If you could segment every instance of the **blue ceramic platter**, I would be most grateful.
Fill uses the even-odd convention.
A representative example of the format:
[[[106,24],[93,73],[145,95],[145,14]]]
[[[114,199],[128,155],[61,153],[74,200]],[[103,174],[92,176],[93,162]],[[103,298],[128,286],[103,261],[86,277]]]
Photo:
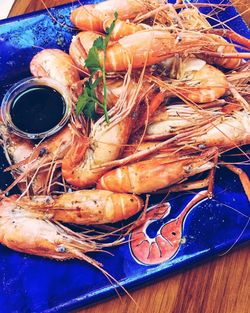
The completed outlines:
[[[127,288],[157,279],[162,276],[187,267],[196,263],[225,252],[235,244],[241,244],[250,239],[250,230],[249,203],[238,178],[224,167],[217,170],[215,185],[215,197],[210,200],[201,201],[195,205],[190,204],[196,194],[173,194],[169,199],[161,218],[154,216],[154,209],[151,210],[151,218],[142,230],[143,239],[138,245],[144,249],[144,257],[139,256],[141,252],[127,244],[110,249],[114,256],[102,253],[90,255],[95,259],[103,263],[105,269],[123,285]],[[59,262],[14,252],[0,245],[0,302],[1,312],[66,312],[74,308],[78,308],[115,294],[114,289],[103,275],[97,270],[85,262],[75,260],[63,262]],[[69,17],[71,10],[80,4],[76,3],[50,9],[50,14],[60,21],[60,25],[54,21],[46,11],[29,14],[1,21],[0,26],[0,101],[8,88],[15,82],[30,75],[29,70],[29,63],[34,55],[43,48],[58,48],[67,51],[74,32],[66,26],[70,24]],[[220,21],[231,20],[226,24],[246,37],[250,38],[250,31],[236,12],[231,6],[213,17]],[[8,165],[1,152],[1,175],[0,188],[3,189],[10,181],[10,176],[2,171]],[[171,229],[170,234],[168,228],[176,217],[180,227]],[[181,231],[181,238],[180,243],[176,245],[175,239]],[[203,7],[202,12],[208,13],[211,9]],[[248,166],[242,168],[250,175],[250,170]],[[210,3],[222,3],[222,0],[214,0]],[[164,242],[170,241],[169,247],[164,246]],[[159,202],[160,198],[154,198],[153,203]],[[151,262],[158,263],[154,265],[146,264]],[[159,258],[159,251],[163,253]],[[217,24],[213,19],[212,23]],[[157,241],[161,237],[162,241]]]

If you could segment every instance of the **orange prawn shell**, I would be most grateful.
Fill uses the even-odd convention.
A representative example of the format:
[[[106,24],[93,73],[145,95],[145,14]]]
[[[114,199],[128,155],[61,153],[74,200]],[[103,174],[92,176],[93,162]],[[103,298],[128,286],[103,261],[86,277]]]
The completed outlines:
[[[175,37],[170,33],[165,31],[149,30],[140,31],[120,39],[112,45],[108,46],[106,53],[107,57],[106,62],[106,71],[119,71],[126,70],[129,66],[129,64],[132,64],[133,68],[141,68],[145,66],[157,63],[164,60],[169,57],[174,56],[174,51],[170,51],[169,47],[175,47]]]
[[[83,188],[84,187],[90,187],[96,184],[97,180],[108,170],[104,168],[94,169],[93,168],[115,159],[117,159],[128,140],[130,134],[132,121],[130,117],[126,117],[125,119],[103,134],[100,139],[96,140],[100,142],[96,142],[92,148],[91,147],[86,141],[79,138],[77,143],[71,148],[71,152],[65,156],[62,162],[62,174],[66,181],[75,186]],[[75,161],[74,155],[77,155],[77,151],[81,151],[81,157],[82,159],[79,163],[79,160]]]
[[[118,193],[108,193],[90,190],[91,191],[85,191],[93,198],[86,202],[85,208],[79,205],[78,212],[77,220],[77,224],[93,224],[114,223],[128,218],[134,215],[142,209],[143,202],[140,198],[135,195],[131,195]],[[67,212],[54,210],[54,218],[55,220],[71,222],[76,224],[76,220],[74,214],[72,215],[70,211],[71,207]],[[65,194],[56,204],[55,208],[61,208],[64,204],[66,196]],[[67,194],[68,200],[69,202],[72,197],[72,194]]]
[[[228,43],[223,37],[213,34],[207,34],[205,35],[207,39],[212,45],[205,47],[205,49],[204,50],[216,52],[224,54],[231,53],[236,54],[238,53],[233,44]],[[212,64],[216,64],[225,68],[230,69],[234,69],[238,67],[242,62],[243,61],[239,58],[232,58],[234,57],[228,58],[219,57],[217,58],[212,56],[210,57],[208,56],[204,57],[202,56],[203,60],[204,58],[208,63]]]
[[[84,71],[88,71],[86,67],[85,66],[85,61],[88,55],[89,51],[92,47],[95,40],[101,35],[95,32],[89,31],[81,31],[83,32],[79,32],[76,36],[74,36],[72,41],[70,45],[69,52],[70,55],[74,61],[78,68]]]
[[[82,88],[79,83],[80,79],[79,70],[70,55],[58,49],[44,49],[35,55],[31,61],[30,66],[30,70],[32,74],[36,77],[49,77],[59,82],[70,90],[72,94],[74,100],[77,100],[77,98],[82,92]]]
[[[136,17],[140,13],[147,12],[147,7],[143,1],[133,0],[125,0],[121,1],[113,0],[109,0],[96,4],[84,5],[72,11],[70,18],[72,23],[77,27],[82,30],[103,31],[103,23],[105,19],[110,18],[114,18],[114,12],[117,12],[119,19],[123,20],[130,19]]]
[[[154,159],[140,162],[119,168],[111,171],[106,174],[98,181],[97,186],[98,189],[102,189],[111,190],[117,192],[132,192],[140,194],[141,193],[153,191],[165,187],[161,185],[163,179],[165,181],[166,177],[164,177],[165,170],[165,166],[163,160]],[[167,173],[167,177],[171,176],[171,171]],[[177,167],[171,169],[175,172]],[[147,184],[147,186],[144,185]]]
[[[216,146],[221,148],[226,147],[235,148],[244,145],[250,144],[250,114],[243,110],[241,111],[236,111],[230,114],[231,115],[224,116],[219,119],[214,124],[214,126],[209,129],[202,135],[197,136],[192,138],[193,142],[197,145],[201,144],[210,147]]]
[[[199,172],[199,167],[203,168],[202,172],[209,169],[214,165],[208,161],[209,155],[211,159],[211,156],[209,152],[208,155],[203,159],[199,156],[179,158],[169,157],[156,158],[149,160],[143,161],[118,168],[107,173],[101,177],[97,184],[97,188],[109,190],[116,192],[132,192],[138,194],[152,192],[174,184],[183,180]]]
[[[184,87],[182,91],[180,88],[180,94],[186,97],[190,101],[197,103],[205,103],[214,101],[218,99],[224,95],[229,86],[225,74],[216,68],[206,63],[202,68],[194,73],[192,78],[190,82],[196,84],[193,86],[187,83],[183,83]],[[181,88],[182,83],[180,83]]]
[[[34,212],[41,218],[45,218],[47,215],[47,219],[54,221],[59,221],[67,223],[83,224],[84,225],[97,224],[112,223],[126,219],[134,215],[142,209],[143,205],[143,201],[138,196],[129,194],[119,193],[115,193],[105,190],[81,190],[70,193],[65,193],[59,196],[54,197],[36,196],[31,198],[25,197],[19,200],[18,205],[29,212]]]
[[[0,202],[1,219],[0,220],[0,243],[13,250],[34,255],[60,260],[76,258],[84,260],[95,266],[96,262],[84,254],[87,252],[101,249],[95,241],[88,240],[85,236],[84,240],[79,238],[79,232],[76,237],[73,231],[68,229],[64,226],[62,227],[57,223],[56,225],[51,222],[50,223],[45,215],[42,219],[38,213],[21,207],[16,202],[18,196],[12,196],[8,198],[4,197]]]
[[[115,41],[120,39],[121,38],[137,32],[144,29],[146,27],[141,24],[136,25],[138,24],[131,23],[128,21],[123,21],[119,19],[118,19],[115,24],[113,31],[111,33],[111,40]],[[111,25],[114,19],[115,18],[108,18],[104,20],[103,25],[103,29],[106,31]]]
[[[61,236],[58,233],[57,229],[50,226],[50,224],[36,218],[32,215],[18,207],[15,203],[17,196],[11,196],[11,197],[2,199],[0,203],[1,210],[0,231],[0,242],[13,250],[25,253],[29,253],[35,255],[58,259],[64,259],[73,257],[70,253],[65,253],[65,255],[56,250],[55,242],[60,245]],[[17,214],[18,218],[15,215]]]
[[[131,64],[133,68],[141,68],[146,65],[150,65],[158,63],[172,57],[177,53],[182,54],[186,51],[191,51],[200,50],[202,47],[207,50],[212,48],[210,34],[204,35],[204,34],[187,31],[183,32],[181,36],[176,33],[172,33],[167,30],[151,29],[138,31],[122,38],[109,44],[106,50],[106,66],[105,68],[107,72],[119,71],[123,71],[128,69]],[[70,54],[78,66],[83,69],[85,65],[85,60],[87,57],[89,50],[92,46],[95,39],[100,35],[95,32],[86,31],[84,32],[80,32],[73,40],[70,47]],[[101,64],[103,65],[104,54],[103,51],[98,51]]]

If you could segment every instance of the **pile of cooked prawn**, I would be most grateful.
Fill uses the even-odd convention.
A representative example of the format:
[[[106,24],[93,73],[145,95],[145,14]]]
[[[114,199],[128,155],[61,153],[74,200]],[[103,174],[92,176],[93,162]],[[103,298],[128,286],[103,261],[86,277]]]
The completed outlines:
[[[98,225],[126,220],[147,207],[140,195],[190,190],[206,187],[211,196],[215,169],[218,165],[227,167],[239,175],[247,195],[250,200],[250,184],[248,176],[234,165],[223,163],[220,159],[226,151],[237,148],[244,153],[241,147],[250,143],[250,115],[249,90],[250,64],[245,60],[250,57],[250,41],[227,28],[213,29],[204,15],[199,12],[198,5],[184,4],[164,4],[159,0],[109,0],[98,4],[81,6],[71,12],[71,21],[80,31],[72,40],[68,54],[58,49],[44,49],[34,56],[30,64],[31,73],[37,77],[49,77],[58,81],[69,89],[72,100],[72,114],[68,125],[55,135],[36,144],[13,134],[1,123],[0,130],[5,152],[10,164],[9,168],[15,181],[5,190],[5,194],[18,184],[20,195],[1,196],[0,242],[13,250],[61,260],[73,258],[83,259],[98,267],[102,266],[86,255],[87,252],[98,251],[122,242],[122,237],[111,243],[104,242],[106,234],[90,235],[86,232],[75,232],[60,222],[81,225]],[[105,38],[105,32],[113,24],[115,11],[118,15],[106,51],[97,50],[101,65],[105,66],[106,80],[96,85],[95,96],[101,104],[107,98],[108,115],[109,121],[105,119],[102,107],[96,105],[96,117],[89,120],[82,112],[79,116],[74,111],[78,99],[83,92],[90,74],[85,62],[96,39],[101,36]],[[206,178],[200,179],[199,173],[206,173]],[[197,174],[198,180],[188,180]],[[238,47],[246,52],[237,52]],[[97,70],[96,79],[101,74]]]

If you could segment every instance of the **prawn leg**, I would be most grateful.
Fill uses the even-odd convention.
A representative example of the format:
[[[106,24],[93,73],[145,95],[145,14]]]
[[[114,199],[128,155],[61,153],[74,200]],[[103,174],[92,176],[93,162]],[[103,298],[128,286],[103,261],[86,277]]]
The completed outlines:
[[[163,194],[173,192],[187,191],[191,190],[204,188],[209,186],[209,178],[204,178],[206,179],[196,181],[194,182],[187,182],[178,184],[174,186],[170,187],[166,189],[162,189],[153,193],[157,194]]]
[[[237,175],[238,175],[239,178],[244,189],[246,195],[249,201],[250,201],[250,181],[248,175],[241,169],[231,164],[228,164],[222,163],[223,165],[224,166]]]

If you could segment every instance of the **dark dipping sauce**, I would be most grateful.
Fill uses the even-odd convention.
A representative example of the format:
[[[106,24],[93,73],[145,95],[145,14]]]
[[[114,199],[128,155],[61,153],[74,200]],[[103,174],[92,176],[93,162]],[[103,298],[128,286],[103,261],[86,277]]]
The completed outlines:
[[[62,119],[65,113],[66,106],[64,100],[62,96],[59,92],[52,88],[44,85],[39,85],[28,88],[14,98],[13,102],[10,108],[10,114],[13,124],[22,131],[24,132],[36,134],[45,132],[55,127]]]

